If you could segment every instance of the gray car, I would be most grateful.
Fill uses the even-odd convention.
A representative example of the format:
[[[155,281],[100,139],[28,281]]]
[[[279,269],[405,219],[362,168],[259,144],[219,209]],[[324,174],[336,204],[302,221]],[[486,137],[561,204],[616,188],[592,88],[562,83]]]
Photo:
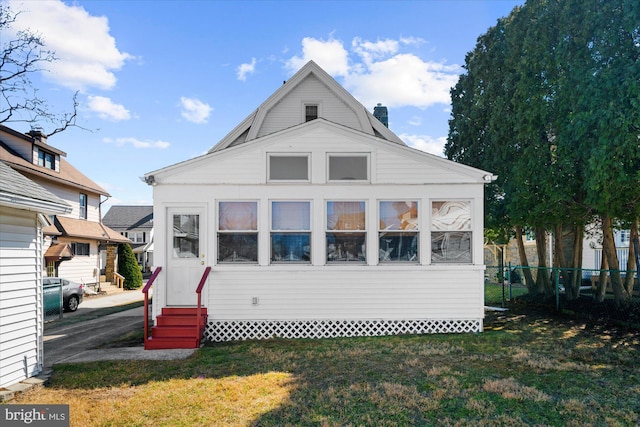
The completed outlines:
[[[65,310],[71,312],[76,311],[79,305],[83,301],[84,285],[63,278],[55,277],[46,277],[42,279],[44,287],[62,284],[63,298],[63,305]],[[45,300],[45,309],[47,304]]]

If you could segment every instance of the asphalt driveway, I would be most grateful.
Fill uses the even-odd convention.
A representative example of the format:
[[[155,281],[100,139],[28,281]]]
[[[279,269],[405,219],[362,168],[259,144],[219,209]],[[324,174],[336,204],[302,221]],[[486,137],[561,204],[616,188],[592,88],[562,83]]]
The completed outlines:
[[[76,312],[70,313],[64,313],[63,321],[54,321],[46,324],[44,330],[44,371],[50,371],[53,366],[58,363],[82,362],[104,360],[143,360],[176,359],[185,358],[193,353],[195,349],[159,350],[144,350],[144,346],[95,350],[96,347],[103,345],[132,332],[144,329],[144,307],[138,307],[95,318],[91,314],[98,313],[99,309],[126,305],[144,300],[140,290],[135,290],[104,296],[86,297]],[[73,323],[65,322],[64,319],[77,317]],[[82,321],[83,315],[89,318]]]

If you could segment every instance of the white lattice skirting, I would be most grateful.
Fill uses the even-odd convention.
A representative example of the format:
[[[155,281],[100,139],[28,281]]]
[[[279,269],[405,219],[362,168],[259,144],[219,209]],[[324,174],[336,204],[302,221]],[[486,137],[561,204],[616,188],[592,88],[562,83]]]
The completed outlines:
[[[369,336],[379,336],[409,334],[454,333],[482,332],[482,319],[460,320],[446,320],[420,319],[418,320],[315,320],[293,321],[216,321],[208,323],[205,332],[205,338],[215,342],[234,341],[238,340],[280,338],[292,339],[297,338],[323,338]]]

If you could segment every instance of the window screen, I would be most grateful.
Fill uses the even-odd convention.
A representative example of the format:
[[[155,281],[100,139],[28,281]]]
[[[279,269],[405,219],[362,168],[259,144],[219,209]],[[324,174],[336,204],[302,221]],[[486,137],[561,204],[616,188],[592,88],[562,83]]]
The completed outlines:
[[[368,180],[368,157],[364,155],[355,155],[351,156],[329,156],[329,180],[333,181],[348,180]]]
[[[289,156],[269,155],[269,180],[303,180],[307,181],[309,178],[308,155],[298,156]]]

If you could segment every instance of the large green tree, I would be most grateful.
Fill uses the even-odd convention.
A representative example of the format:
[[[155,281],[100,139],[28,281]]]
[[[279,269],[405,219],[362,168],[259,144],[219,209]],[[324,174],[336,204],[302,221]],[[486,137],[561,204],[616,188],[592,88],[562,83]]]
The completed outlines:
[[[602,226],[604,254],[607,262],[614,270],[618,264],[613,238],[613,225],[619,223],[638,228],[640,191],[640,4],[637,0],[529,0],[481,36],[474,51],[467,55],[464,73],[452,91],[452,119],[445,153],[451,159],[497,173],[500,177],[494,188],[487,191],[489,217],[520,230],[525,226],[536,230],[540,260],[546,259],[545,231],[554,231],[554,265],[564,268],[580,268],[582,238],[585,225],[599,216]],[[629,281],[622,283],[619,273],[613,270],[612,280],[616,302],[622,305],[629,303],[631,293]],[[535,285],[527,280],[530,291],[548,295],[553,291],[547,275],[539,275]],[[563,276],[569,280],[565,285],[569,299],[579,296],[579,276],[568,271]],[[567,232],[574,237],[572,247],[565,251],[564,237]]]

